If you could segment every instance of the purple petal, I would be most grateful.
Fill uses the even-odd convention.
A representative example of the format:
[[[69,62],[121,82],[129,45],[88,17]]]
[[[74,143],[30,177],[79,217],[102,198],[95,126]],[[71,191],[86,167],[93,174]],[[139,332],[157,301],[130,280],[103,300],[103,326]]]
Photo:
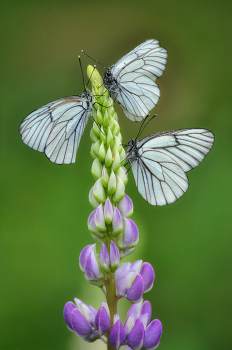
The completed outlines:
[[[72,328],[78,336],[82,337],[86,337],[90,335],[92,332],[92,328],[90,324],[81,313],[79,310],[75,309],[72,311],[71,318]]]
[[[148,292],[152,288],[155,277],[154,269],[153,268],[151,264],[147,262],[144,262],[142,266],[140,271],[140,275],[142,276],[144,283],[144,292]]]
[[[133,328],[129,334],[127,340],[127,344],[134,349],[139,349],[143,346],[144,334],[145,334],[144,329],[143,323],[139,320],[141,319],[137,319]]]
[[[68,327],[72,332],[73,330],[71,320],[71,314],[74,309],[76,309],[76,308],[75,304],[71,302],[67,302],[64,307],[63,314],[65,321]]]
[[[85,274],[86,278],[91,279],[89,280],[94,279],[101,278],[102,276],[101,272],[100,272],[99,268],[95,255],[95,251],[92,251],[88,256],[86,261],[85,268]]]
[[[141,313],[141,315],[146,314],[148,314],[148,324],[150,321],[152,312],[151,305],[149,301],[145,301],[142,306]]]
[[[141,299],[144,291],[144,285],[143,280],[141,276],[142,275],[137,275],[134,281],[132,286],[128,289],[126,297],[129,301],[137,303]]]
[[[94,245],[87,245],[81,252],[79,258],[79,264],[80,268],[84,273],[85,269],[85,265],[87,257],[92,251],[96,249],[96,244],[92,244]]]
[[[91,234],[96,235],[98,237],[103,238],[104,236],[104,234],[99,231],[96,226],[95,220],[96,214],[96,210],[97,209],[93,210],[89,216],[88,221],[88,228]]]
[[[159,344],[162,332],[162,325],[161,323],[157,318],[150,323],[145,332],[143,347],[147,349],[155,349]]]
[[[125,331],[123,326],[119,319],[113,326],[110,332],[110,344],[116,348],[118,350],[120,347],[124,342],[126,337],[125,335]]]
[[[124,218],[123,221],[124,222],[123,229],[123,235],[119,237],[119,247],[122,248],[127,249],[135,247],[138,243],[139,239],[139,232],[137,226],[132,219]]]
[[[132,214],[133,212],[133,203],[129,196],[125,194],[124,198],[118,203],[118,207],[120,211],[122,216],[125,217],[126,217]]]
[[[131,263],[129,262],[125,262],[127,263],[121,263],[115,273],[115,277],[116,283],[117,284],[120,277],[122,275],[125,273],[129,272],[131,265]]]
[[[98,330],[100,335],[102,335],[106,333],[109,329],[111,324],[110,323],[110,318],[104,306],[102,306],[99,310],[96,316],[95,320],[96,326]]]

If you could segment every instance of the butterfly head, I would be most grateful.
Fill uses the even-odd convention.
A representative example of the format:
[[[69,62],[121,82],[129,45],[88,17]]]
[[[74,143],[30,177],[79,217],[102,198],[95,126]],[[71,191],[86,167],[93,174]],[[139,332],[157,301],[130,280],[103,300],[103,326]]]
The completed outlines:
[[[138,156],[137,139],[135,138],[136,139],[132,139],[129,141],[127,146],[128,146],[126,157],[128,162],[136,160],[138,157]]]
[[[116,87],[117,87],[117,81],[116,79],[113,75],[111,70],[112,66],[111,68],[108,68],[105,73],[103,79],[104,84],[108,90],[114,92]]]

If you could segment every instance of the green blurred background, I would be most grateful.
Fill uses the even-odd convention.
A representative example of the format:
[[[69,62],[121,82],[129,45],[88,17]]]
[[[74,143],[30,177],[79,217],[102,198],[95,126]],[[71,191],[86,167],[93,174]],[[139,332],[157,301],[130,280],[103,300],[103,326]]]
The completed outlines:
[[[85,245],[94,243],[85,225],[91,210],[88,200],[88,193],[94,182],[90,172],[91,165],[89,132],[92,122],[88,125],[80,144],[75,165],[59,166],[49,162],[45,155],[34,151],[23,144],[18,133],[18,125],[28,113],[44,104],[63,96],[82,93],[83,88],[78,59],[81,48],[108,67],[132,49],[147,39],[155,38],[168,50],[168,56],[166,70],[158,82],[161,92],[161,99],[153,112],[159,114],[141,137],[153,132],[182,128],[200,127],[209,129],[214,132],[216,141],[212,150],[200,166],[189,173],[190,186],[186,194],[175,203],[164,207],[153,207],[146,203],[138,193],[130,171],[127,192],[134,201],[134,218],[140,230],[140,243],[129,261],[140,259],[148,261],[154,266],[156,277],[154,288],[144,297],[152,302],[154,318],[160,318],[164,329],[159,350],[198,350],[231,349],[232,338],[231,323],[232,300],[231,247],[231,198],[232,194],[231,175],[231,132],[232,104],[231,100],[232,62],[232,2],[224,0],[110,1],[14,1],[0,2],[1,54],[1,219],[0,260],[1,267],[0,308],[0,350],[42,350],[105,349],[99,340],[93,344],[87,344],[68,331],[63,319],[62,312],[65,302],[77,297],[98,309],[103,299],[96,287],[87,284],[78,266],[79,253]],[[115,106],[118,112],[124,143],[137,134],[139,125],[126,118],[119,106]],[[92,61],[82,56],[82,63],[85,68]],[[130,305],[125,301],[122,306],[127,310]],[[99,70],[103,75],[104,69],[99,65]]]

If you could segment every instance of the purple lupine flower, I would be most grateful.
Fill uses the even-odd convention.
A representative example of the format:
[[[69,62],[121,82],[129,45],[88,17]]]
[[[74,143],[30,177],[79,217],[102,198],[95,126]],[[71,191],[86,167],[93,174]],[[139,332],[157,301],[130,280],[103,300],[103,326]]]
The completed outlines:
[[[114,207],[114,212],[112,225],[113,227],[113,232],[112,232],[115,237],[119,235],[122,231],[123,227],[123,221],[120,211],[119,212],[118,208]]]
[[[129,272],[130,268],[132,264],[129,262],[124,262],[126,263],[121,263],[115,273],[115,279],[117,285],[119,279],[122,274]]]
[[[110,273],[111,272],[110,269],[110,258],[108,253],[107,248],[105,244],[102,244],[101,247],[100,258],[100,262],[101,266],[104,270],[106,273]]]
[[[95,332],[95,337],[99,338],[99,334],[96,334],[95,319],[96,314],[96,310],[90,306],[88,306],[85,304],[80,300],[76,298],[75,299],[76,306],[73,302],[68,302],[65,304],[63,314],[64,314],[64,318],[69,329],[74,332],[80,337],[84,338],[88,337],[93,338],[91,334]]]
[[[139,232],[137,226],[132,219],[124,218],[123,221],[123,231],[117,238],[117,243],[119,248],[122,249],[128,249],[133,248],[138,244],[139,238]]]
[[[96,210],[98,210],[97,209],[93,210],[89,216],[88,221],[88,228],[91,234],[100,238],[103,238],[104,237],[104,233],[101,232],[97,229],[95,221],[96,214]]]
[[[133,203],[131,199],[128,195],[125,194],[124,198],[118,203],[118,208],[121,213],[121,214],[123,217],[127,217],[131,215],[132,215],[133,211]]]
[[[111,240],[110,251],[110,261],[111,271],[114,272],[116,271],[119,265],[120,261],[120,254],[118,248],[114,242],[112,241]]]
[[[111,345],[113,345],[117,350],[122,346],[124,342],[126,337],[125,335],[125,331],[123,326],[119,319],[118,319],[114,325],[113,326],[110,332],[110,341]]]
[[[88,282],[92,284],[98,285],[100,288],[103,284],[102,277],[103,277],[102,273],[99,268],[98,262],[97,261],[96,256],[94,251],[92,251],[88,256],[86,260],[85,269],[85,277]]]
[[[79,259],[79,265],[82,272],[86,271],[85,270],[85,265],[87,257],[93,250],[96,251],[96,243],[92,245],[86,245],[88,246],[84,247],[80,254]]]
[[[159,345],[160,338],[162,333],[162,325],[160,321],[156,319],[149,324],[151,316],[151,305],[149,301],[142,301],[142,300],[138,303],[132,305],[128,311],[127,315],[127,319],[124,326],[126,334],[128,337],[138,319],[142,323],[145,331],[143,343],[142,347],[147,350],[154,349]],[[127,341],[128,345],[133,348],[134,344]],[[130,340],[132,337],[130,334]]]
[[[134,302],[139,302],[142,297],[144,290],[144,285],[143,280],[141,276],[135,272],[129,272],[121,275],[118,281],[117,286],[118,291],[121,295],[126,297],[129,301]]]
[[[137,319],[134,326],[128,335],[127,340],[127,344],[133,349],[137,350],[139,349],[143,346],[144,336],[145,335],[144,326],[140,319]]]
[[[104,335],[109,329],[111,324],[109,315],[104,306],[102,306],[97,313],[95,320],[96,326],[98,330],[100,335]]]

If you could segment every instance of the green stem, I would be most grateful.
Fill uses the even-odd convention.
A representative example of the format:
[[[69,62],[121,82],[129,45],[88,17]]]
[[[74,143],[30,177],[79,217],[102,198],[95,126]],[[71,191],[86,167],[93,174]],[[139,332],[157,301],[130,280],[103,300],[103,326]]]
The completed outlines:
[[[108,282],[106,286],[106,298],[110,313],[111,329],[114,323],[114,315],[117,314],[117,307],[116,294],[116,290],[115,273],[111,273],[108,278]],[[107,349],[109,350],[113,350],[114,348],[110,343],[110,339],[109,341],[110,335],[110,330],[107,334]],[[106,243],[107,249],[109,253],[110,251],[110,247],[111,239],[108,239]],[[111,236],[109,233],[109,237]]]

